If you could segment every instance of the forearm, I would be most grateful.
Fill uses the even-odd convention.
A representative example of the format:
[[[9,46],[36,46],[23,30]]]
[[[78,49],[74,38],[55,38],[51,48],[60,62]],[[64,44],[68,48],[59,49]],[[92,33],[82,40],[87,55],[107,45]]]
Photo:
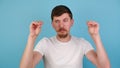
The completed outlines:
[[[33,50],[34,46],[35,38],[34,38],[29,35],[28,40],[24,53],[20,64],[20,68],[28,68],[32,67],[33,54]]]
[[[99,63],[102,68],[104,67],[105,68],[109,68],[110,67],[110,63],[107,55],[104,48],[99,34],[92,36],[93,39],[96,46],[97,59]]]

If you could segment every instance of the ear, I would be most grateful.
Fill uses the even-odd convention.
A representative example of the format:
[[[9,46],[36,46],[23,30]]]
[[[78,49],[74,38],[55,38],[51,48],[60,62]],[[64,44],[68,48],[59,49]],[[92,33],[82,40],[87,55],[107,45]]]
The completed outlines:
[[[54,29],[54,25],[52,20],[51,24]]]
[[[71,19],[71,25],[72,27],[74,23],[74,19]]]

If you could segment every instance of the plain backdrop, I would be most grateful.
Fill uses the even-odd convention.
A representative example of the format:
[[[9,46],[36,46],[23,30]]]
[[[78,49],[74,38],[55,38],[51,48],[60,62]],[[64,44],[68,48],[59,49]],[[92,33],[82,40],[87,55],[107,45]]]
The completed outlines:
[[[111,66],[111,68],[119,68],[120,66],[120,52],[119,54],[120,48],[120,4],[120,0],[0,0],[0,68],[19,68],[20,61],[23,53],[26,46],[27,39],[29,34],[29,26],[32,21],[38,20],[42,20],[44,23],[43,27],[42,25],[42,30],[39,36],[36,41],[35,46],[39,40],[44,37],[48,37],[48,38],[53,36],[57,34],[55,32],[51,25],[51,16],[50,18],[52,8],[56,6],[57,5],[64,5],[68,6],[71,10],[73,14],[74,18],[74,24],[71,30],[71,34],[77,37],[82,37],[89,41],[93,46],[95,49],[95,46],[89,34],[88,33],[88,29],[86,23],[88,20],[92,20],[97,21],[100,25],[100,30],[101,38],[102,40],[107,53],[110,60]],[[96,68],[85,56],[84,58],[84,65],[83,63],[84,68]],[[44,64],[42,60],[36,67],[37,68],[44,68]]]

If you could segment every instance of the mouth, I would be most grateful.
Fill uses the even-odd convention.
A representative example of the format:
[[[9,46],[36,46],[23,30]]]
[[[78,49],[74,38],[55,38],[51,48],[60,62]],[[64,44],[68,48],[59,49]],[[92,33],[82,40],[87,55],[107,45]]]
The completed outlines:
[[[64,30],[60,30],[59,33],[62,34],[66,33],[66,31]]]
[[[61,28],[57,31],[59,32],[63,32],[68,31],[66,29],[62,28]]]

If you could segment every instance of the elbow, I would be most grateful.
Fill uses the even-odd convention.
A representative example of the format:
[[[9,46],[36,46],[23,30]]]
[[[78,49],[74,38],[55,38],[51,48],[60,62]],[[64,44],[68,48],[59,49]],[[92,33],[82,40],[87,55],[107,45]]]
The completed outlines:
[[[110,63],[109,61],[105,61],[107,62],[102,63],[104,62],[100,63],[98,63],[97,68],[111,68]]]
[[[102,66],[100,67],[103,68],[110,68],[110,62],[109,61],[107,62]]]
[[[20,65],[20,68],[33,68],[25,65]]]
[[[20,68],[36,68],[32,65],[34,64],[32,64],[20,63]]]
[[[27,66],[22,63],[20,63],[20,68],[27,68]]]
[[[20,68],[25,68],[22,66],[24,66],[22,62],[20,62]]]
[[[21,62],[20,64],[20,68],[31,68],[25,63]]]
[[[110,68],[110,62],[108,62],[105,66],[105,68]]]
[[[24,65],[20,64],[20,68],[25,68]]]
[[[105,65],[105,68],[110,68],[110,61],[108,60]]]

